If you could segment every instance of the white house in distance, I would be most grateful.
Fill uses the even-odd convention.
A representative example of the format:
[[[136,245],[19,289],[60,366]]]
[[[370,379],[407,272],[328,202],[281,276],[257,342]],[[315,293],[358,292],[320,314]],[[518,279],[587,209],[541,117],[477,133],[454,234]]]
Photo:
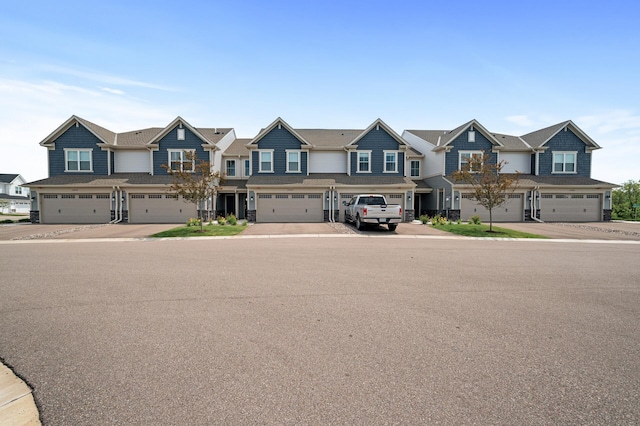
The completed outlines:
[[[19,174],[0,174],[0,213],[9,214],[7,213],[29,214],[31,205],[29,195],[30,193],[29,189],[23,186],[26,182],[24,178]]]

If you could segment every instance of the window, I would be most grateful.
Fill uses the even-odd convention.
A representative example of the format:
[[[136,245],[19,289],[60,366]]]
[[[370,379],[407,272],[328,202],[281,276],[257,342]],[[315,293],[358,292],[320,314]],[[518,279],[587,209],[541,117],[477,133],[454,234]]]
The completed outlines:
[[[385,151],[384,154],[385,163],[384,164],[384,172],[387,173],[393,173],[397,172],[397,152],[393,152]]]
[[[226,175],[229,176],[235,176],[236,168],[236,164],[235,160],[226,160]]]
[[[259,151],[259,172],[273,172],[273,151]]]
[[[472,130],[468,132],[468,142],[475,142],[475,131]]]
[[[553,152],[553,173],[576,173],[576,152]]]
[[[171,170],[178,171],[194,171],[194,164],[192,159],[188,158],[188,153],[191,154],[191,158],[194,154],[194,150],[169,150],[169,163]]]
[[[92,150],[88,149],[80,150],[65,150],[65,171],[73,171],[92,172]]]
[[[412,160],[410,164],[410,173],[411,177],[419,177],[420,175],[420,162],[417,160]]]
[[[298,151],[287,151],[287,172],[300,172],[300,152]]]
[[[15,194],[17,195],[21,195],[22,193],[22,187],[18,186],[16,186],[15,189]]]
[[[467,167],[468,167],[471,159],[482,160],[483,153],[480,151],[469,151],[463,152],[461,151],[459,155],[459,169],[462,170]],[[469,171],[473,172],[478,171],[472,169]]]
[[[178,128],[177,131],[177,140],[185,140],[185,129],[183,128]]]
[[[246,177],[250,176],[251,172],[250,171],[250,161],[248,160],[244,160],[244,174]]]
[[[360,172],[370,172],[370,152],[357,152],[357,161],[358,159],[357,167],[357,171]]]

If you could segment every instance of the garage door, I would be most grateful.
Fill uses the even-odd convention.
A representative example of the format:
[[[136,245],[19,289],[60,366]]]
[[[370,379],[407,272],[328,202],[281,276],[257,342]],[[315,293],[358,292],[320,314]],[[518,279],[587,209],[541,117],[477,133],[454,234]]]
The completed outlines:
[[[256,207],[257,222],[324,222],[324,215],[322,194],[258,194],[258,201]]]
[[[567,222],[579,222],[602,221],[602,214],[601,199],[599,194],[541,194],[540,201],[540,217],[543,221],[558,222],[562,221]]]
[[[173,195],[169,194],[131,194],[129,198],[129,223],[185,223],[191,218],[197,217],[197,212],[195,204],[191,203],[187,203]]]
[[[106,223],[110,221],[111,217],[111,210],[110,194],[105,193],[103,194],[43,194],[40,207],[42,223]]]
[[[494,222],[519,222],[523,221],[523,204],[524,198],[523,194],[511,194],[505,204],[492,210],[492,218]],[[489,211],[474,200],[472,194],[462,194],[461,205],[461,220],[466,221],[474,215],[478,215],[483,222],[489,222]]]

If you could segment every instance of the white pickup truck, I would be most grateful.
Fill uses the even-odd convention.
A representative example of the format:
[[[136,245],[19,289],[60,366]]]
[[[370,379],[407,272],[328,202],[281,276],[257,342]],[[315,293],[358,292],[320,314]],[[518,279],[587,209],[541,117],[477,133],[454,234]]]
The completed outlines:
[[[387,204],[386,199],[383,195],[375,194],[361,194],[353,197],[347,202],[343,202],[345,209],[345,223],[353,222],[359,231],[367,224],[387,224],[389,231],[394,231],[398,223],[402,222],[402,206],[395,204]]]

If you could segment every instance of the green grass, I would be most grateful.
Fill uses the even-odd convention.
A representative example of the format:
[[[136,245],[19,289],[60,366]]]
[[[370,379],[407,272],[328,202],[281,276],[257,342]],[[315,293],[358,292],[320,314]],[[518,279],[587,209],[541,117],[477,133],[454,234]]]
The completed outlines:
[[[202,233],[199,226],[183,226],[175,228],[155,234],[151,235],[151,237],[160,238],[186,237],[217,236],[233,236],[242,232],[247,227],[243,225],[205,225]]]
[[[493,226],[493,232],[488,232],[489,225],[456,224],[450,224],[448,225],[438,225],[433,227],[438,229],[458,235],[473,237],[505,238],[530,238],[545,239],[549,237],[522,232],[500,227]]]

